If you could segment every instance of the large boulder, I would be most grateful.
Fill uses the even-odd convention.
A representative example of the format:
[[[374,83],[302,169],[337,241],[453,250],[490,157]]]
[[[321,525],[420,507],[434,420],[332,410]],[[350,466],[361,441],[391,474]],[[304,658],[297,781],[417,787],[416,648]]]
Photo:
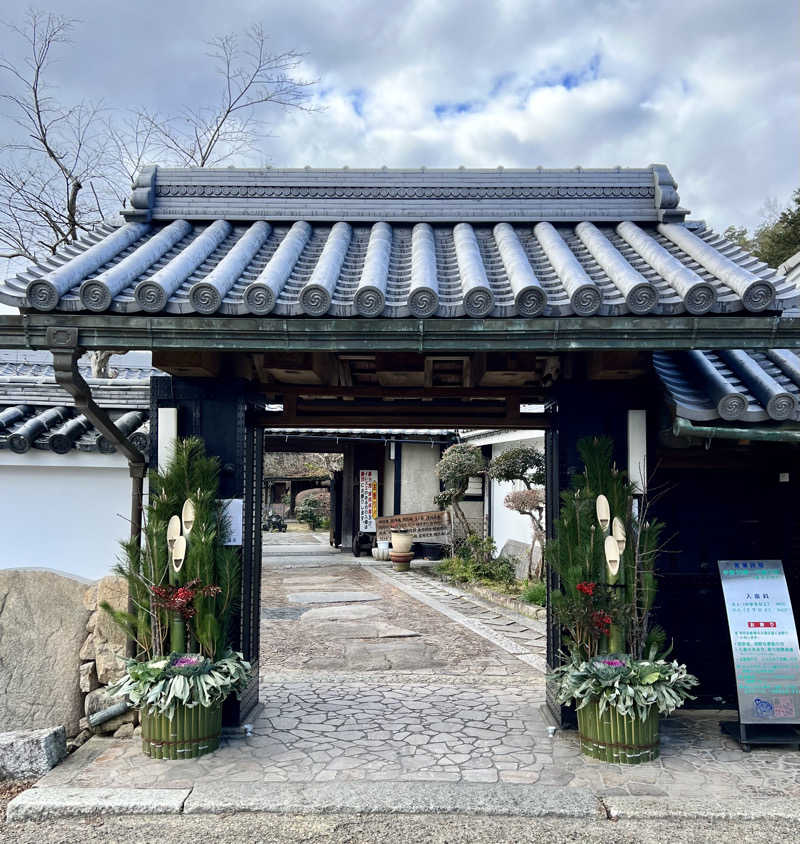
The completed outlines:
[[[79,684],[79,652],[84,642],[89,611],[84,604],[86,581],[49,571],[26,569],[0,570],[0,731],[27,730],[64,726],[69,736],[78,733],[78,723],[83,714],[82,696]]]
[[[506,541],[501,550],[501,555],[515,560],[515,576],[517,580],[527,580],[530,576],[530,545],[513,539],[510,539]]]
[[[88,626],[93,628],[82,652],[82,658],[95,660],[97,677],[100,683],[106,685],[114,682],[124,674],[127,643],[126,634],[102,608],[90,616]],[[105,604],[118,611],[128,611],[128,587],[125,579],[117,576],[106,576],[96,584],[96,598],[98,607]],[[91,606],[91,588],[87,593],[85,603]]]

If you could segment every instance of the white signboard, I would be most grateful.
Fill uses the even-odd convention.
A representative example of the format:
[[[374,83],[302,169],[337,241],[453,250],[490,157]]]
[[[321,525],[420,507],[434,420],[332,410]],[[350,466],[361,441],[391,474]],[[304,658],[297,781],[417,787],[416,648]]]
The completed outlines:
[[[243,500],[235,498],[233,499],[220,499],[219,502],[222,506],[227,514],[230,524],[230,535],[226,545],[235,546],[241,546],[243,543]]]
[[[364,532],[376,532],[376,519],[378,515],[378,470],[362,470],[360,471],[359,502],[359,531]]]
[[[727,612],[737,683],[740,724],[800,723],[800,653],[794,617],[781,560],[751,560],[747,561],[718,561]]]

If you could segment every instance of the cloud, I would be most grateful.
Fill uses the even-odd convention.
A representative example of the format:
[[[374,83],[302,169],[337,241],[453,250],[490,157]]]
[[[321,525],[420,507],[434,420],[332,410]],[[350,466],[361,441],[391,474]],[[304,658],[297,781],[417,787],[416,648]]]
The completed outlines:
[[[52,6],[81,19],[72,53],[63,59],[59,82],[63,95],[103,100],[113,106],[148,104],[169,115],[185,103],[209,96],[217,81],[204,58],[203,42],[216,34],[261,20],[270,33],[275,51],[296,48],[307,52],[303,70],[320,81],[313,100],[322,110],[312,114],[275,110],[264,115],[270,133],[261,150],[240,164],[287,166],[585,166],[642,166],[654,162],[667,163],[678,182],[682,203],[720,229],[733,222],[754,226],[765,198],[773,196],[784,206],[800,182],[797,129],[800,106],[800,61],[795,40],[800,9],[782,0],[707,0],[698,4],[655,4],[641,0],[501,0],[490,3],[465,3],[461,0],[340,0],[336,4],[297,0],[290,4],[252,0],[159,2],[144,0],[130,6],[87,0],[50,0]]]

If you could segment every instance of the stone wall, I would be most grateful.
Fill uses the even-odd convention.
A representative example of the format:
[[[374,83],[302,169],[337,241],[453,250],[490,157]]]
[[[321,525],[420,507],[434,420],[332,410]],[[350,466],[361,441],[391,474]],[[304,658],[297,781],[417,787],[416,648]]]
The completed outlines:
[[[73,744],[80,744],[93,733],[107,734],[112,733],[122,738],[132,735],[136,722],[136,713],[132,711],[116,717],[92,729],[88,725],[88,717],[120,701],[119,697],[114,699],[106,693],[106,687],[120,678],[124,672],[127,644],[126,635],[100,606],[107,603],[117,611],[128,611],[128,591],[126,581],[120,577],[106,576],[84,591],[83,602],[89,615],[85,627],[85,638],[79,652],[79,683],[83,698],[81,729]]]
[[[41,569],[0,569],[0,732],[49,728],[63,725],[68,735],[75,735],[79,729],[79,722],[84,713],[78,674],[79,654],[85,637],[89,612],[84,604],[86,581]]]

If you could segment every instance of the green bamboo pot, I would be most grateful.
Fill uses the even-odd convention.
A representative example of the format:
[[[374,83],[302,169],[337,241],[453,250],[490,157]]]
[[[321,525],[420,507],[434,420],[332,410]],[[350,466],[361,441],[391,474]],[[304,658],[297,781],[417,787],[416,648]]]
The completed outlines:
[[[602,761],[625,764],[637,764],[654,760],[659,756],[659,715],[657,707],[651,705],[647,719],[643,722],[636,716],[623,716],[613,707],[607,707],[600,717],[598,702],[594,699],[577,712],[581,749],[584,754]]]
[[[142,732],[142,747],[144,754],[152,758],[175,760],[199,757],[217,750],[220,742],[222,708],[221,703],[211,707],[197,706],[190,708],[182,704],[177,704],[172,719],[160,714],[147,714],[143,709],[140,713]]]

